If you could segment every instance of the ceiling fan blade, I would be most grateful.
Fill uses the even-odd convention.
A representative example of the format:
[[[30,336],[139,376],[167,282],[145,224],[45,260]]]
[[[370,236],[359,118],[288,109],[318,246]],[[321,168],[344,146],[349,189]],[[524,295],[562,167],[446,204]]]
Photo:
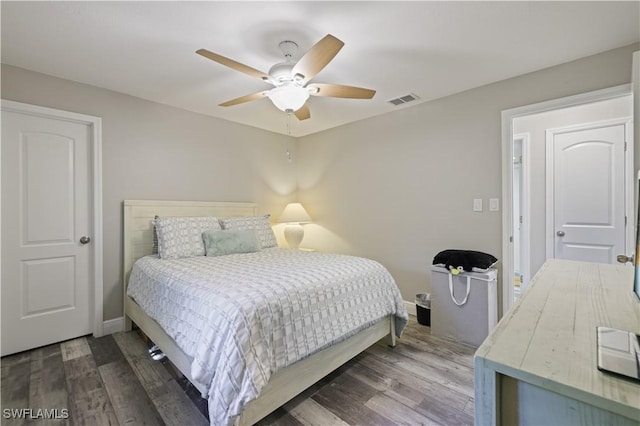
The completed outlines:
[[[371,99],[377,91],[369,89],[357,87],[340,85],[315,83],[307,85],[307,88],[313,89],[317,89],[317,91],[310,91],[311,96],[335,97],[340,98],[367,99]]]
[[[232,106],[247,102],[256,100],[261,99],[267,96],[268,91],[261,92],[243,96],[222,103],[218,105],[224,107]]]
[[[294,112],[294,114],[298,119],[299,120],[305,120],[310,118],[310,110],[307,104],[304,104],[301,108]]]
[[[292,70],[292,75],[299,74],[303,76],[302,82],[306,82],[310,80],[324,68],[336,55],[344,45],[342,41],[329,34],[318,42],[308,51],[304,55],[296,64]]]
[[[209,59],[231,68],[238,71],[242,72],[250,76],[263,80],[267,81],[269,80],[269,76],[263,72],[260,71],[238,62],[220,55],[212,52],[205,49],[198,49],[196,53]]]

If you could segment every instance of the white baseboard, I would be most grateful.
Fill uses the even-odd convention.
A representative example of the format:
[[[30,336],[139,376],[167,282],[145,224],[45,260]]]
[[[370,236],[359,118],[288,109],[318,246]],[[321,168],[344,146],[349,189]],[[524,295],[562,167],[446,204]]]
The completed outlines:
[[[408,313],[411,315],[412,315],[416,316],[417,314],[416,304],[413,302],[404,301],[404,303]]]
[[[124,330],[124,317],[119,317],[114,319],[103,321],[103,335],[107,335],[122,331]]]

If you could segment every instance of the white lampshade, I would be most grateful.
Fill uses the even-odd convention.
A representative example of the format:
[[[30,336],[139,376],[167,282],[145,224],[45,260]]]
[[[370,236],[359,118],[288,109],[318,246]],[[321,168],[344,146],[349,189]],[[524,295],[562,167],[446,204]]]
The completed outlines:
[[[309,97],[309,93],[303,88],[293,83],[286,83],[281,86],[271,89],[267,94],[267,95],[276,107],[281,110],[287,112],[291,111],[292,112],[296,111],[302,107]]]
[[[302,205],[301,203],[289,203],[285,208],[280,216],[279,221],[281,223],[300,223],[311,222],[311,219],[309,215]]]

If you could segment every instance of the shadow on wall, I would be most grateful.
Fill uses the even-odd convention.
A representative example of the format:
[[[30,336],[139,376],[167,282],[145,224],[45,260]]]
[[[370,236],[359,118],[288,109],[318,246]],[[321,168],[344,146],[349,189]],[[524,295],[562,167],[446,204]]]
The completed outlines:
[[[319,183],[327,180],[327,176],[330,176],[333,170],[339,162],[339,156],[345,154],[344,149],[352,149],[349,144],[344,143],[344,139],[340,140],[332,139],[329,132],[329,139],[318,142],[318,136],[309,136],[307,141],[300,142],[297,152],[298,154],[298,166],[302,165],[303,172],[297,176],[298,182],[298,189],[307,191],[316,190]],[[310,144],[312,151],[303,148],[302,144]]]
[[[281,196],[293,196],[297,190],[296,162],[297,158],[297,143],[295,139],[290,137],[277,135],[282,140],[272,141],[274,143],[252,144],[243,150],[246,157],[255,173],[265,184],[269,188],[275,193]],[[277,218],[281,211],[274,212],[271,214]]]

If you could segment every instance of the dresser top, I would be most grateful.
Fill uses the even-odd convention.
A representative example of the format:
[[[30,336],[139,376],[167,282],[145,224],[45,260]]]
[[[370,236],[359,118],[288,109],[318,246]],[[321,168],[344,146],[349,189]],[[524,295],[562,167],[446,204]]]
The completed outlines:
[[[546,262],[527,287],[523,295],[511,308],[476,352],[476,358],[480,358],[498,372],[560,394],[631,418],[640,419],[640,384],[602,372],[597,369],[597,345],[596,326],[604,326],[634,332],[640,335],[640,303],[633,292],[633,267],[560,260],[553,259]]]

